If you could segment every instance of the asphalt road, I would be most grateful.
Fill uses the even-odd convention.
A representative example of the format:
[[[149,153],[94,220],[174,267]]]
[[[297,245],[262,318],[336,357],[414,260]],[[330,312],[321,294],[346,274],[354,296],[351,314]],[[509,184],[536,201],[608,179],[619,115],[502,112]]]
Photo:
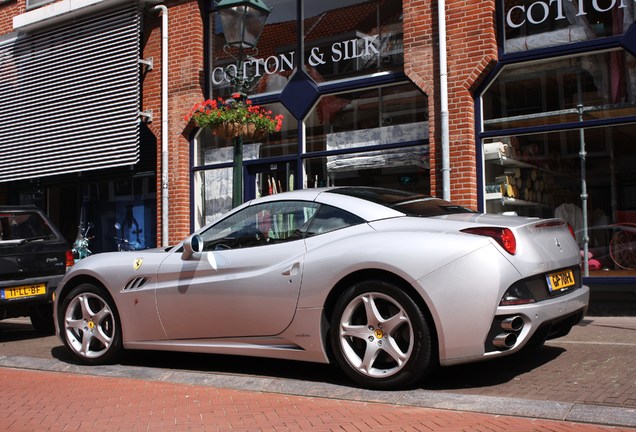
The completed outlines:
[[[0,321],[0,367],[6,367],[114,377],[129,377],[161,382],[185,383],[231,389],[261,391],[293,395],[325,397],[344,400],[367,401],[435,408],[631,427],[636,427],[636,317],[588,317],[567,336],[551,341],[537,354],[529,357],[515,356],[475,364],[442,368],[418,388],[404,391],[388,392],[358,390],[335,366],[242,357],[178,353],[130,351],[120,365],[89,367],[74,364],[56,337],[42,337],[35,333],[27,320]]]

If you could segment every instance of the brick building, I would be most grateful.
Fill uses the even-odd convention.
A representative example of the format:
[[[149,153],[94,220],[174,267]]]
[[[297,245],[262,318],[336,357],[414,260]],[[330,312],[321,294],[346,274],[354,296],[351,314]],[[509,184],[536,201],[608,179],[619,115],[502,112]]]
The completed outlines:
[[[272,10],[256,50],[249,53],[247,69],[259,79],[252,93],[256,102],[286,117],[282,131],[260,140],[245,140],[243,199],[283,190],[335,184],[370,184],[414,190],[451,199],[466,206],[488,212],[515,212],[523,216],[566,217],[577,231],[582,250],[590,252],[588,284],[632,284],[636,269],[631,224],[636,224],[636,178],[632,168],[636,159],[636,30],[633,0],[548,0],[447,1],[443,17],[446,39],[440,42],[438,2],[427,0],[366,0],[334,1],[268,0]],[[0,203],[33,202],[45,208],[71,238],[80,219],[97,225],[94,251],[113,250],[117,235],[144,247],[174,243],[231,208],[233,157],[231,143],[183,119],[197,101],[230,95],[231,89],[224,69],[232,60],[223,49],[223,29],[211,1],[132,2],[127,0],[0,1]],[[167,113],[162,108],[162,29],[167,31]],[[441,143],[448,141],[449,190],[444,190],[444,154]],[[448,135],[443,131],[442,94],[448,94]],[[439,42],[446,43],[447,69],[440,70]],[[162,154],[165,150],[167,177],[162,178]],[[447,89],[440,87],[446,71]]]

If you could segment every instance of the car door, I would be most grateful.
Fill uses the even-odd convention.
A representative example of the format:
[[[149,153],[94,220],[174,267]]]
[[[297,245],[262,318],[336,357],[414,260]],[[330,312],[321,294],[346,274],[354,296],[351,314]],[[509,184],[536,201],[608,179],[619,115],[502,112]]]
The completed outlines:
[[[283,331],[293,319],[300,289],[305,251],[305,241],[294,232],[309,219],[316,205],[312,203],[292,202],[276,202],[258,206],[250,206],[201,232],[205,251],[193,255],[190,259],[183,261],[179,252],[170,255],[160,267],[156,295],[158,311],[169,339],[190,339],[276,335]]]

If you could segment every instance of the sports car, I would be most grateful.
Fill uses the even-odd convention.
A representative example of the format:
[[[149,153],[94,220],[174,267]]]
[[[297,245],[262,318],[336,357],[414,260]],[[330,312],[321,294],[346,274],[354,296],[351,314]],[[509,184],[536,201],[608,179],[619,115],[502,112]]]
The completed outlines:
[[[585,316],[589,300],[589,288],[582,285],[579,247],[564,220],[482,214],[440,199],[409,192],[367,187],[333,187],[299,190],[262,197],[245,203],[173,247],[150,250],[96,254],[80,261],[66,275],[56,291],[54,311],[58,336],[76,359],[89,365],[117,362],[124,350],[161,350],[255,356],[336,364],[359,386],[376,389],[393,389],[415,385],[437,367],[477,361],[538,349],[547,339],[563,336]]]

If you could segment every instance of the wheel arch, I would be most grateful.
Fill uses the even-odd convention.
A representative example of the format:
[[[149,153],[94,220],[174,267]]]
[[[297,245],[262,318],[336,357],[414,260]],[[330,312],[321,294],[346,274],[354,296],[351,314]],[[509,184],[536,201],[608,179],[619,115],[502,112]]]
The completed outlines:
[[[79,275],[69,280],[63,287],[61,291],[57,293],[58,299],[57,297],[56,303],[61,304],[71,291],[78,286],[85,283],[92,284],[101,289],[105,292],[114,304],[114,300],[108,291],[105,286],[99,279],[94,277],[90,275],[82,274],[84,275]]]
[[[432,340],[431,341],[432,352],[431,356],[435,363],[439,363],[439,349],[438,334],[434,319],[429,308],[424,299],[411,284],[401,277],[388,271],[379,269],[366,269],[356,271],[342,278],[330,291],[325,301],[323,311],[323,332],[322,337],[330,363],[333,363],[333,348],[330,343],[329,333],[330,329],[330,319],[336,304],[338,300],[346,288],[357,282],[365,280],[382,280],[393,284],[401,288],[416,304],[424,316],[429,327]]]

